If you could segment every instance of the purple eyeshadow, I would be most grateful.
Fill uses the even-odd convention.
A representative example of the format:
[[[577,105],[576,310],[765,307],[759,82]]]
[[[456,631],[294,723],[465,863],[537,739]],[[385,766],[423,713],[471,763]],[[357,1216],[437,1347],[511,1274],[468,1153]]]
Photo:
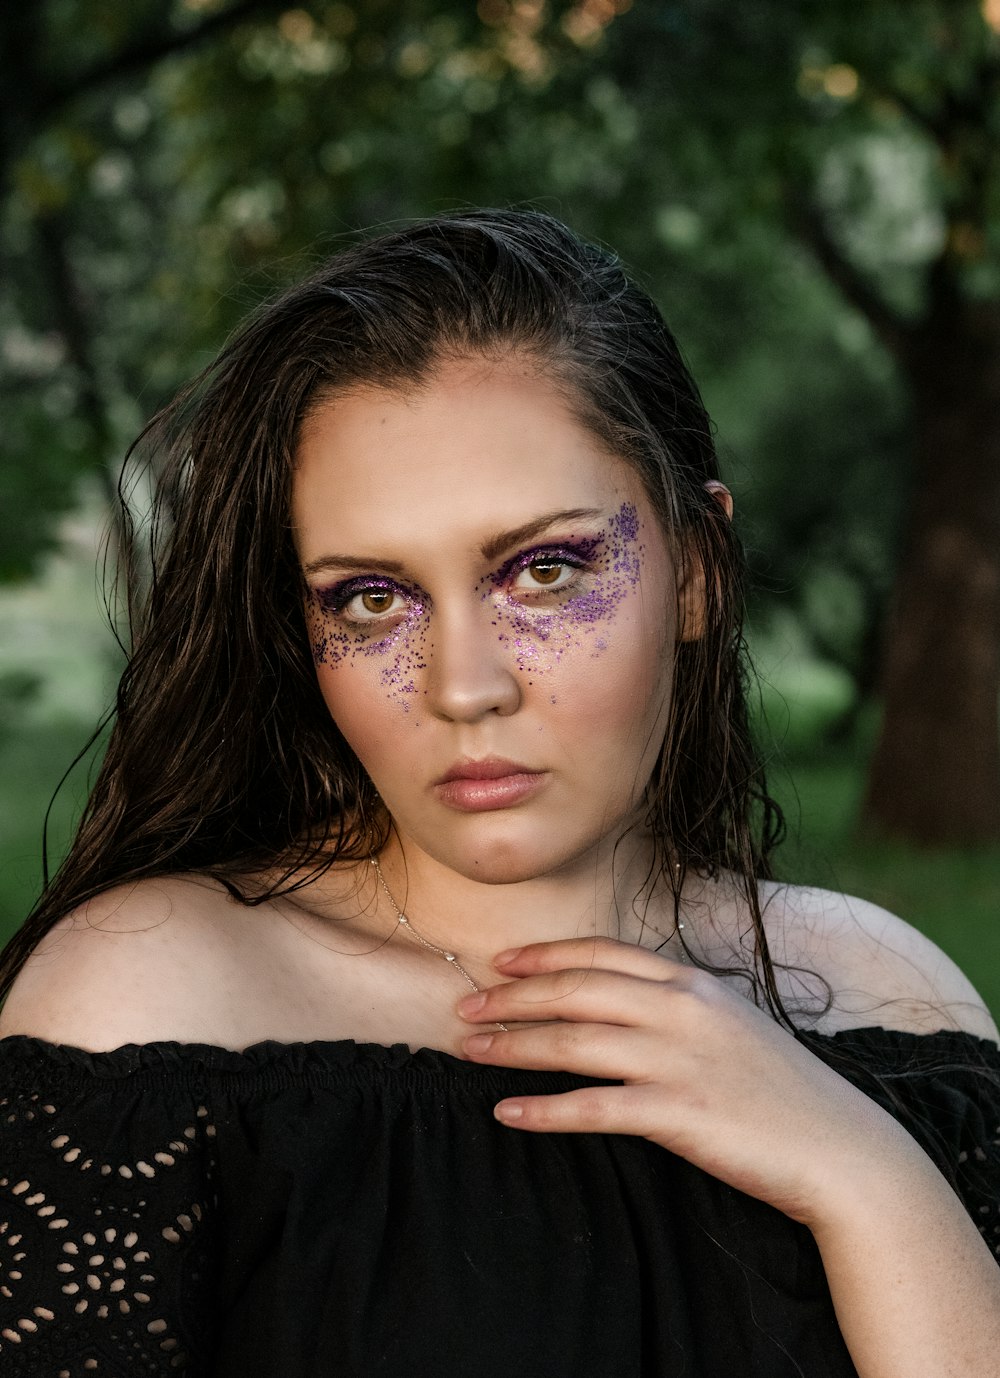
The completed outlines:
[[[408,596],[408,591],[393,581],[378,577],[361,576],[315,591],[316,597],[324,608],[339,611],[357,594],[372,590],[380,592],[388,592],[399,593],[404,596]]]
[[[594,537],[557,545],[542,545],[528,551],[521,552],[510,559],[490,578],[489,583],[496,585],[502,585],[534,563],[565,560],[568,564],[581,565],[590,564],[594,559],[601,545],[601,537]]]
[[[609,521],[606,531],[591,539],[543,547],[517,556],[503,568],[514,573],[545,557],[556,560],[562,557],[589,567],[588,586],[580,593],[569,595],[560,605],[535,607],[508,600],[496,621],[500,641],[513,647],[516,663],[521,672],[544,673],[558,664],[567,652],[591,642],[591,655],[597,657],[608,648],[607,636],[593,634],[611,620],[622,601],[638,585],[641,563],[638,511],[632,503],[624,503]]]
[[[605,630],[621,603],[638,585],[641,563],[638,511],[632,503],[623,503],[601,533],[519,552],[480,583],[482,601],[493,603],[493,622],[500,644],[511,646],[518,671],[543,674],[556,667],[567,652],[589,646],[591,656],[597,657],[609,647]],[[387,657],[378,678],[391,699],[408,712],[418,692],[416,676],[426,669],[426,600],[418,591],[381,576],[364,574],[309,593],[307,615],[312,652],[317,665],[337,665],[350,656]],[[552,602],[522,603],[510,594],[509,584],[523,569],[542,562],[565,562],[580,570],[580,592],[575,592],[576,581]],[[406,613],[385,636],[336,617],[353,597],[368,590],[399,594],[410,602]]]

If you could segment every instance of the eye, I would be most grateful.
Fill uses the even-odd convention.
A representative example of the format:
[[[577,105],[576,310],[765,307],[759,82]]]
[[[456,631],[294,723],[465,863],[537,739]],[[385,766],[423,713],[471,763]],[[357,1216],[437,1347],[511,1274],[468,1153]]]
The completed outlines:
[[[372,589],[356,595],[350,600],[350,604],[359,603],[364,611],[374,616],[382,615],[390,610],[397,595],[392,590]]]
[[[354,592],[341,603],[340,610],[347,619],[357,622],[365,622],[377,620],[404,612],[408,606],[407,601],[400,592],[394,589],[376,586]]]
[[[534,589],[557,590],[569,584],[577,573],[579,566],[564,558],[553,556],[541,556],[534,559],[520,570],[514,582],[514,587],[520,589]]]
[[[393,619],[409,610],[413,603],[405,592],[393,584],[382,580],[370,581],[355,579],[337,587],[319,592],[318,597],[324,607],[349,623],[364,624]]]

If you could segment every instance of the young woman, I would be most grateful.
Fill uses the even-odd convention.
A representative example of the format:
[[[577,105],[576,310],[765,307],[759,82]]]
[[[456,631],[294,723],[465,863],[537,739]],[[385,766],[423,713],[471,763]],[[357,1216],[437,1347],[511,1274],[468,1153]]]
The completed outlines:
[[[995,1026],[965,977],[906,924],[856,899],[776,885],[767,861],[780,823],[747,733],[739,621],[741,564],[703,407],[661,316],[612,259],[541,214],[478,212],[422,223],[353,248],[262,312],[144,437],[161,490],[147,597],[129,548],[135,640],[103,769],[67,862],[6,954],[0,1126],[0,1367],[5,1375],[408,1375],[689,1378],[984,1378],[1000,1364],[1000,1054]]]

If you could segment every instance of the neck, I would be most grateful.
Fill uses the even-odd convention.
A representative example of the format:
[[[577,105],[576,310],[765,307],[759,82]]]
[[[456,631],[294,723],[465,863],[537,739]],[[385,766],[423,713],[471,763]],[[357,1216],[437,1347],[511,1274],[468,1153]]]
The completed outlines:
[[[617,846],[609,843],[584,857],[544,876],[506,884],[486,884],[460,874],[393,838],[378,858],[385,888],[380,887],[373,867],[364,890],[366,924],[375,923],[380,929],[397,920],[397,907],[423,939],[476,964],[489,965],[498,951],[531,943],[581,937],[606,936],[635,942],[640,939],[644,922],[647,931],[667,938],[674,930],[673,895],[663,879],[650,883],[654,849],[649,838],[632,832]]]

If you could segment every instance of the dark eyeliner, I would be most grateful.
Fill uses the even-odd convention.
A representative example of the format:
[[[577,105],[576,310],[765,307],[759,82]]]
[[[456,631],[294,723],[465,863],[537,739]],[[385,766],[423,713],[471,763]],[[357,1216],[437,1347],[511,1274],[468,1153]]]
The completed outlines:
[[[514,575],[521,572],[535,563],[550,562],[561,562],[579,569],[586,568],[593,560],[600,543],[598,538],[589,538],[578,542],[540,546],[520,552],[506,561],[494,577],[496,582],[505,583]]]
[[[411,597],[410,592],[394,581],[378,576],[356,576],[335,584],[314,590],[316,598],[325,609],[340,613],[351,599],[361,593],[372,591],[396,593],[404,597]]]

